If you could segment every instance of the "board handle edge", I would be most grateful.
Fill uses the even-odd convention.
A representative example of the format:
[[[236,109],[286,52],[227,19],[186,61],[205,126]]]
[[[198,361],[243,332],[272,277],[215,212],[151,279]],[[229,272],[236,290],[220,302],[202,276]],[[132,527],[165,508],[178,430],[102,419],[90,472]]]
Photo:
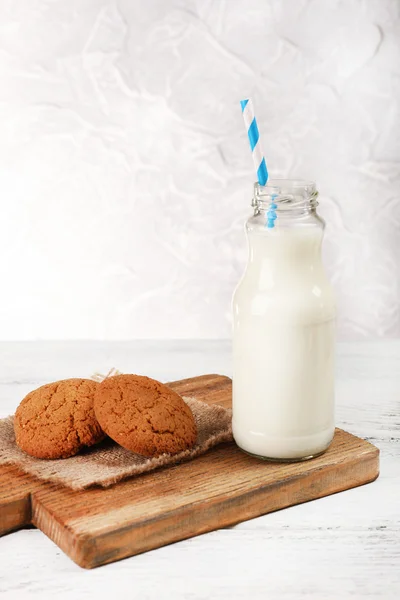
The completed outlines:
[[[25,527],[32,524],[32,509],[31,494],[29,493],[21,497],[5,502],[0,502],[0,536],[4,535]]]

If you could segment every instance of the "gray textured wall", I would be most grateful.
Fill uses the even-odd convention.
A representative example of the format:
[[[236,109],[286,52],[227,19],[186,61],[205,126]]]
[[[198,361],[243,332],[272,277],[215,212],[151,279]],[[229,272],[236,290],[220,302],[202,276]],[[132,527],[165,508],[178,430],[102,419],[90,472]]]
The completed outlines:
[[[400,326],[400,3],[396,0],[313,1],[309,0],[1,0],[0,5],[0,229],[1,261],[0,339],[49,338],[222,337],[230,336],[230,297],[243,269],[246,254],[242,225],[250,210],[253,170],[238,100],[249,95],[254,99],[270,174],[276,177],[300,177],[316,179],[321,193],[321,211],[328,223],[325,247],[326,262],[338,294],[340,337],[399,336]]]

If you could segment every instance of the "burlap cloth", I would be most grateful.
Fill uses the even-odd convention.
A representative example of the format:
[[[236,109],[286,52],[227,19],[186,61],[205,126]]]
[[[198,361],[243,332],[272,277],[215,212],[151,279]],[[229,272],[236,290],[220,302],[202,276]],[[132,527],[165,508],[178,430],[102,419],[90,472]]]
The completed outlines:
[[[0,464],[15,464],[22,470],[39,478],[47,481],[60,483],[75,490],[84,489],[93,485],[108,487],[121,480],[147,472],[158,468],[193,459],[220,443],[232,441],[231,411],[217,405],[209,405],[194,398],[183,397],[193,413],[198,431],[197,443],[193,448],[174,455],[165,454],[156,458],[147,458],[133,453],[121,447],[108,438],[99,444],[71,458],[55,460],[45,460],[33,458],[19,449],[15,442],[12,416],[0,420]]]

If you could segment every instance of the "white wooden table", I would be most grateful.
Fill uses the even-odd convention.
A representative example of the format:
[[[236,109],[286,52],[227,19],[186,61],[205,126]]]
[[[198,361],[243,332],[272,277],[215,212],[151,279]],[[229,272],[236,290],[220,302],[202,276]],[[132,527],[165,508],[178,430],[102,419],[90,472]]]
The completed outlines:
[[[7,598],[48,597],[83,599],[87,598],[188,599],[268,599],[293,600],[307,598],[318,600],[369,599],[398,600],[400,596],[400,340],[369,343],[343,344],[338,346],[337,407],[337,422],[339,426],[368,439],[381,449],[381,476],[375,483],[255,519],[233,527],[201,536],[91,571],[80,569],[38,530],[30,529],[14,533],[0,539],[0,594]],[[28,391],[48,381],[70,377],[89,376],[96,370],[105,371],[114,366],[122,371],[146,374],[165,381],[212,372],[231,375],[230,343],[225,341],[162,342],[64,342],[0,343],[0,417],[10,414]]]

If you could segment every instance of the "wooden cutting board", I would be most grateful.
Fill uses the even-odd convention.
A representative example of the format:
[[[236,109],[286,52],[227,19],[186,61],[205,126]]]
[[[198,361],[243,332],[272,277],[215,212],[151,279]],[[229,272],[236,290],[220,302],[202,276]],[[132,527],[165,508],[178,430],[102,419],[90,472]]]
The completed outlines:
[[[94,488],[83,491],[73,491],[59,484],[45,483],[10,466],[0,466],[0,533],[6,533],[32,524],[40,529],[81,567],[92,568],[193,536],[231,525],[280,509],[335,493],[373,481],[379,475],[379,450],[369,443],[337,428],[334,440],[329,450],[321,456],[303,463],[283,464],[270,463],[248,456],[231,443],[219,446],[190,462],[162,469],[119,483],[108,489]],[[207,375],[167,384],[182,395],[194,396],[207,402],[231,407],[231,379],[218,375]]]

